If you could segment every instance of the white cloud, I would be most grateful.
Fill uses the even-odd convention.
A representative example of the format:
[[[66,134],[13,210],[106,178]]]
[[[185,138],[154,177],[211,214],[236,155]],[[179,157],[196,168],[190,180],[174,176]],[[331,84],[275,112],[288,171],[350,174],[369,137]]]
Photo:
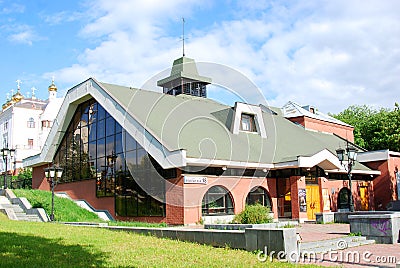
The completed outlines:
[[[61,11],[59,12],[49,14],[47,13],[41,15],[41,18],[42,16],[44,22],[49,25],[58,25],[62,23],[68,22],[72,22],[83,19],[87,16],[84,13],[80,12],[75,12]]]
[[[0,14],[4,14],[19,13],[24,13],[25,11],[25,6],[20,4],[13,3],[11,4],[1,8],[0,6],[0,10]],[[1,6],[2,2],[0,2],[0,4]]]
[[[33,30],[28,27],[22,27],[25,28],[16,33],[10,34],[8,37],[8,39],[12,42],[25,44],[32,45],[33,41],[33,40],[37,39],[36,35],[34,34]]]
[[[366,104],[379,106],[392,107],[395,101],[399,101],[400,67],[400,28],[397,23],[400,19],[400,1],[302,1],[297,4],[283,1],[265,2],[255,5],[239,5],[238,10],[232,11],[237,17],[209,25],[206,29],[198,28],[188,33],[187,55],[199,61],[207,61],[227,65],[245,74],[262,89],[270,104],[280,106],[290,100],[303,104],[311,104],[317,106],[322,112],[337,112],[353,104]],[[82,29],[81,36],[97,42],[96,47],[86,49],[79,58],[79,63],[67,68],[55,71],[57,77],[78,82],[82,80],[82,74],[96,77],[100,80],[114,83],[141,86],[147,78],[170,65],[173,59],[179,57],[179,36],[170,36],[168,31],[172,23],[178,27],[181,14],[187,14],[187,22],[196,15],[195,10],[199,8],[210,8],[210,19],[213,15],[211,3],[199,6],[198,1],[97,1],[88,12],[95,18]],[[257,98],[249,101],[257,102]]]

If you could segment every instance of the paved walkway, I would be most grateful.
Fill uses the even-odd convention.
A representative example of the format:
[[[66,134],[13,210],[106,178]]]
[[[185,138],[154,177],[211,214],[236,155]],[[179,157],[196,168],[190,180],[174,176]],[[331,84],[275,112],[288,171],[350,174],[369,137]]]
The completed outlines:
[[[297,233],[300,233],[303,242],[317,241],[322,240],[331,239],[346,236],[350,233],[350,224],[321,224],[309,223],[305,223],[300,225],[296,229]]]
[[[333,251],[323,255],[318,253],[316,258],[302,260],[303,263],[311,263],[319,265],[328,266],[355,267],[396,267],[396,263],[399,263],[397,267],[400,267],[400,243],[395,244],[374,244],[354,247],[339,251]],[[300,225],[296,228],[298,233],[300,233],[303,242],[317,241],[347,236],[350,232],[349,224],[321,224],[305,223]]]

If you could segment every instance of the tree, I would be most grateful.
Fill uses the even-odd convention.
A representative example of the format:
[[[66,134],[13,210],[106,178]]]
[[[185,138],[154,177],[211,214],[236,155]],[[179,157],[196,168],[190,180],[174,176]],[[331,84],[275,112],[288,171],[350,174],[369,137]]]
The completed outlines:
[[[400,151],[400,106],[396,102],[393,110],[385,108],[383,108],[376,110],[366,105],[359,106],[355,105],[349,106],[348,108],[336,115],[332,115],[333,117],[353,126],[354,128],[354,138],[356,144],[368,150],[380,150],[387,149],[395,151]]]

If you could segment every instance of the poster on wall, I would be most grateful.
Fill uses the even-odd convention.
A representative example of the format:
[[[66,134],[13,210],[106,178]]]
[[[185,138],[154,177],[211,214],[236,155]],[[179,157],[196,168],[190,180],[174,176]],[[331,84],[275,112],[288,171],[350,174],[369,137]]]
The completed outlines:
[[[307,212],[307,208],[306,195],[306,189],[300,189],[298,190],[299,202],[299,211],[302,212]]]
[[[322,189],[323,202],[324,206],[323,204],[323,211],[329,211],[330,209],[330,203],[329,194],[329,190],[325,188]]]
[[[397,166],[396,168],[397,172],[396,171],[397,186],[397,195],[399,201],[400,199],[400,171],[397,170]]]

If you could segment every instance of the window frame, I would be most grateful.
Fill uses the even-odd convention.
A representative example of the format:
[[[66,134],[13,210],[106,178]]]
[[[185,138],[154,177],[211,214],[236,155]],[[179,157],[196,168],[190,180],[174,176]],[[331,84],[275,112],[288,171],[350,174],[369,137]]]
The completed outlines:
[[[33,117],[30,117],[27,121],[27,128],[35,128],[36,123]]]
[[[204,195],[202,201],[202,215],[205,216],[229,215],[234,215],[234,202],[232,194],[223,186],[219,185],[215,185],[210,187]],[[219,206],[215,207],[212,203],[219,201],[222,197],[223,206]],[[231,206],[228,206],[230,202]]]
[[[252,188],[247,195],[246,200],[246,205],[248,205],[261,204],[262,206],[269,207],[272,211],[272,201],[267,190],[264,187],[260,186],[256,186]],[[250,202],[252,196],[253,197],[255,196],[260,196],[262,199],[262,204],[257,202]],[[259,190],[260,189],[263,191],[261,192],[255,192]]]
[[[257,132],[257,128],[256,124],[255,115],[253,114],[246,113],[242,113],[241,116],[240,125],[240,129],[241,131],[250,132]],[[243,127],[246,126],[245,128]]]
[[[30,138],[28,138],[28,148],[31,149],[34,147],[34,139]]]

